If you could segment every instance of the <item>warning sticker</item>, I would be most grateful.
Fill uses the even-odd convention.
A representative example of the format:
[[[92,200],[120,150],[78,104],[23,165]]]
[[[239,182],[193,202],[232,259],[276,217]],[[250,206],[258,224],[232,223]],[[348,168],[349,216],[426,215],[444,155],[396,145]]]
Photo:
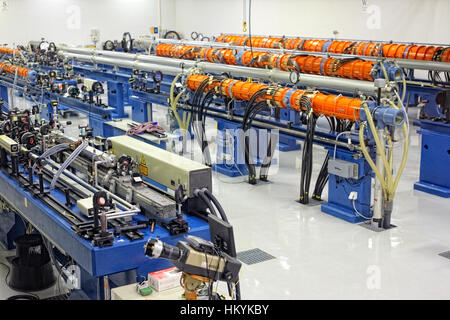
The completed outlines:
[[[142,158],[141,161],[139,165],[140,173],[143,175],[148,176],[148,167],[147,167],[145,159],[143,155],[142,154]]]

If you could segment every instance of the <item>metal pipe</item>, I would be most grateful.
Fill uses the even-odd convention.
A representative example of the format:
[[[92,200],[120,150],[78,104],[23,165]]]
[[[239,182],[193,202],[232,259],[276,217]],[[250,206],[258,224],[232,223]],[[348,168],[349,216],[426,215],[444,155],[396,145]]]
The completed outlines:
[[[234,77],[255,78],[267,81],[286,83],[291,83],[289,72],[273,69],[263,69],[229,65],[225,65],[206,62],[200,62],[146,55],[119,53],[120,58],[105,58],[100,56],[105,51],[91,50],[92,55],[88,55],[79,53],[69,53],[60,49],[60,54],[67,58],[72,58],[96,64],[103,64],[145,71],[149,72],[156,71],[160,71],[167,74],[176,75],[186,69],[194,67],[201,68],[204,72],[218,74],[227,73]],[[304,86],[317,88],[324,88],[336,90],[342,90],[353,93],[360,92],[374,96],[377,92],[373,82],[349,79],[329,77],[307,74],[300,74],[299,79],[297,83]],[[384,92],[389,92],[391,88],[386,88]],[[110,56],[110,53],[105,54]]]
[[[308,55],[328,57],[339,58],[358,58],[377,62],[381,61],[396,62],[399,67],[411,69],[450,72],[450,63],[443,62],[419,60],[403,59],[397,59],[381,57],[347,54],[343,54],[323,52],[317,52],[297,50],[266,48],[251,48],[255,51],[259,51],[278,54]],[[138,48],[147,50],[152,46],[156,44],[163,43],[178,45],[183,45],[216,48],[223,48],[248,51],[246,50],[250,50],[250,46],[239,46],[228,43],[214,42],[194,41],[170,39],[138,39],[136,44]]]
[[[134,210],[138,210],[140,213],[140,210],[135,206],[111,193],[111,192],[99,186],[94,187],[78,177],[67,170],[65,170],[61,173],[63,174],[74,180],[81,185],[87,189],[94,193],[100,190],[107,192],[109,195],[123,206],[129,209],[130,210],[125,212],[134,212]],[[60,168],[60,165],[50,159],[47,159],[47,164],[48,164],[56,168]]]
[[[108,214],[107,216],[107,220],[115,219],[119,218],[123,218],[131,216],[134,216],[141,212],[139,209],[133,209],[135,210],[130,210],[117,212]]]
[[[380,181],[377,179],[375,179],[374,194],[374,203],[373,216],[372,218],[374,223],[381,227],[381,225],[379,225],[383,218],[384,208],[384,199],[382,187]],[[386,174],[385,169],[382,159],[382,155],[383,150],[378,150],[378,147],[376,151],[376,156],[375,160],[377,169],[378,169],[384,178]],[[385,145],[385,136],[384,129],[378,129],[377,133],[381,141],[381,145]]]
[[[104,275],[106,276],[103,276],[104,288],[104,300],[109,300],[111,299],[110,294],[109,278],[108,275]]]

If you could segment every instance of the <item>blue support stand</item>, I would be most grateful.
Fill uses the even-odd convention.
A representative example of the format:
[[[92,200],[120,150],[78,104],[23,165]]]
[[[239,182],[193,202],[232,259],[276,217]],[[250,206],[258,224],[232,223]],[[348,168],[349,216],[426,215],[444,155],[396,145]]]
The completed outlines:
[[[249,174],[245,163],[241,145],[241,138],[233,133],[242,126],[235,122],[221,119],[217,121],[217,163],[212,165],[213,170],[230,177],[235,177]]]
[[[356,154],[353,152],[338,148],[336,154],[336,158],[355,163],[358,165],[358,179],[346,179],[329,173],[328,192],[328,202],[321,205],[321,211],[336,217],[352,223],[358,223],[366,220],[355,212],[353,205],[353,200],[349,200],[349,196],[352,191],[356,191],[358,196],[355,202],[355,206],[359,213],[369,218],[373,215],[370,209],[371,199],[371,168],[363,157],[356,159],[352,157]],[[332,157],[334,152],[334,148],[326,147],[330,152],[330,157]]]
[[[438,122],[434,122],[427,120],[420,120],[418,124],[422,127],[417,132],[422,135],[420,170],[420,180],[414,184],[414,189],[442,197],[446,198],[450,198],[450,124]]]
[[[9,104],[8,93],[8,87],[4,86],[0,86],[0,100],[1,98],[4,102],[4,103]],[[3,103],[3,111],[7,112],[8,110],[8,108]]]

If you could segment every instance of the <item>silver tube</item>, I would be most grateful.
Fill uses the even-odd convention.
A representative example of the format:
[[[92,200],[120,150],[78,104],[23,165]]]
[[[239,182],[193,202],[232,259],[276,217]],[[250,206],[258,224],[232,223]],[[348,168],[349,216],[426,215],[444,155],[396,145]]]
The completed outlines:
[[[141,212],[140,211],[139,209],[134,209],[136,210],[130,210],[113,213],[107,214],[107,220],[115,219],[119,218],[123,218],[136,215]]]
[[[392,61],[397,63],[399,67],[411,69],[416,69],[434,71],[439,71],[450,72],[450,63],[445,62],[427,61],[416,60],[408,59],[389,59],[389,58],[385,60],[388,61]]]
[[[96,189],[92,186],[78,177],[67,170],[63,171],[63,174],[74,180],[88,190],[94,193],[98,191],[97,189]],[[49,158],[48,160],[47,158],[46,163],[55,168],[59,168],[61,166]]]
[[[156,71],[160,71],[166,74],[173,75],[177,75],[182,71],[182,67],[176,68],[172,67],[163,65],[149,64],[136,62],[129,60],[108,58],[104,58],[100,57],[83,55],[71,54],[64,54],[65,57],[71,58],[75,58],[82,61],[90,62],[94,64],[103,64],[127,68],[140,70],[149,72]]]
[[[96,187],[94,187],[75,175],[76,174],[72,174],[69,170],[65,170],[61,173],[74,180],[88,190],[94,193],[100,190],[107,192],[110,196],[122,205],[130,210],[130,212],[134,212],[134,210],[140,211],[137,207],[115,195],[109,191],[100,186]],[[61,166],[49,158],[46,163],[53,167],[58,168]]]
[[[166,74],[175,75],[179,73],[184,69],[188,69],[195,66],[207,73],[217,73],[215,74],[227,73],[234,77],[246,77],[255,78],[267,81],[286,83],[290,83],[290,73],[275,69],[263,69],[221,64],[205,62],[200,62],[147,55],[121,54],[123,58],[119,59],[115,58],[106,58],[95,55],[86,55],[59,51],[65,58],[73,58],[97,64],[104,64],[146,71],[150,72],[158,70]],[[373,82],[349,79],[338,78],[307,74],[300,74],[298,84],[309,87],[330,89],[337,90],[343,90],[349,92],[360,92],[370,95],[376,95],[377,91]],[[385,91],[389,91],[388,87]]]
[[[383,193],[380,181],[376,177],[375,181],[374,194],[374,203],[373,216],[372,218],[375,223],[377,223],[383,218],[384,208],[384,200]],[[382,159],[381,152],[384,150],[380,150],[379,151],[377,147],[376,156],[376,160],[375,158],[377,168],[380,172],[384,178],[386,174],[385,169]],[[385,145],[385,136],[384,129],[378,129],[377,133],[381,141],[381,145]]]
[[[103,276],[104,288],[104,300],[111,300],[110,294],[110,290],[109,279],[108,275],[104,275],[106,276]]]

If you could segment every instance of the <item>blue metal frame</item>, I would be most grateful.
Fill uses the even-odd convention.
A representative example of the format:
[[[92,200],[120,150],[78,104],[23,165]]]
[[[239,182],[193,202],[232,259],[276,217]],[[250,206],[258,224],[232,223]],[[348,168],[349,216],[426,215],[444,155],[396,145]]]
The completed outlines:
[[[435,122],[427,120],[419,120],[418,123],[421,127],[418,131],[422,138],[421,145],[420,176],[420,180],[414,184],[414,189],[442,197],[449,198],[450,194],[450,124],[446,124],[441,122]]]
[[[358,164],[358,179],[346,179],[329,173],[328,192],[328,202],[321,205],[322,212],[326,213],[352,223],[358,223],[366,220],[358,215],[353,208],[353,200],[348,199],[351,192],[356,191],[358,196],[355,202],[355,206],[359,213],[369,218],[373,216],[370,208],[371,204],[371,177],[372,171],[370,167],[363,157],[355,157],[357,153],[348,151],[337,147],[336,154],[336,159],[340,159]],[[333,158],[334,148],[326,148],[330,153],[330,159]]]
[[[168,231],[156,225],[152,234],[149,229],[141,230],[144,235],[144,240],[131,241],[123,236],[116,238],[113,246],[100,248],[94,246],[88,241],[76,235],[68,222],[25,189],[2,170],[0,170],[0,182],[3,198],[14,204],[15,209],[19,212],[41,233],[74,259],[83,270],[93,278],[97,278],[108,275],[136,269],[140,272],[156,271],[171,266],[169,261],[161,259],[151,260],[145,256],[143,247],[151,236],[171,244],[175,244],[187,235],[171,236]],[[207,222],[192,216],[184,216],[191,228],[188,234],[209,239],[209,228]],[[58,190],[52,190],[50,194],[60,201],[65,203],[65,195]],[[137,221],[145,219],[142,215],[132,217]],[[74,212],[81,215],[80,211],[75,206]],[[48,183],[44,186],[48,188]]]

